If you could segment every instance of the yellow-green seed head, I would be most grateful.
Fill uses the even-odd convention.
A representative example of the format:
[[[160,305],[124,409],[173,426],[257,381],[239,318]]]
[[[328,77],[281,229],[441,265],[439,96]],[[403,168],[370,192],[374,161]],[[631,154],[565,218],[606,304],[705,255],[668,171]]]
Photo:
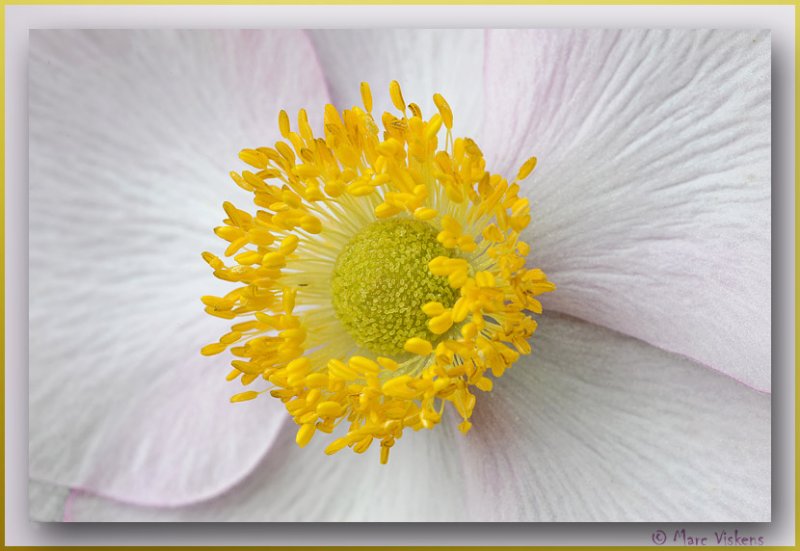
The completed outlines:
[[[332,275],[332,303],[337,316],[357,344],[377,354],[403,354],[403,346],[409,338],[418,337],[434,342],[438,339],[426,327],[428,317],[420,308],[428,302],[437,301],[448,307],[453,305],[457,297],[457,291],[449,286],[447,278],[433,275],[428,268],[429,261],[438,256],[452,257],[452,253],[438,242],[436,230],[429,223],[408,219],[395,218],[388,220],[375,222],[354,235],[337,258]]]

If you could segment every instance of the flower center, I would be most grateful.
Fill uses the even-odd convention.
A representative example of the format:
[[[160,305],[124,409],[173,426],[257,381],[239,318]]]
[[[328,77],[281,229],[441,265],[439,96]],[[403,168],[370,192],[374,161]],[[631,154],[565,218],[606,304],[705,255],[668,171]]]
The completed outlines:
[[[231,402],[249,401],[265,393],[281,400],[297,425],[296,443],[304,448],[318,431],[329,435],[345,420],[348,430],[324,449],[329,456],[347,447],[363,454],[375,439],[380,441],[380,463],[387,463],[390,451],[405,429],[431,429],[440,422],[447,402],[463,420],[458,426],[462,433],[470,431],[476,391],[491,392],[494,382],[522,355],[532,353],[528,340],[537,327],[530,313],[541,313],[542,304],[534,297],[556,289],[541,269],[524,267],[530,247],[519,236],[531,220],[529,200],[519,196],[520,184],[537,165],[535,156],[525,161],[512,181],[488,172],[480,147],[470,138],[452,138],[453,112],[441,94],[432,95],[437,112],[426,121],[418,104],[404,101],[398,82],[389,83],[390,99],[401,116],[382,113],[383,132],[374,121],[370,86],[361,83],[362,105],[340,113],[330,104],[324,109],[324,137],[314,135],[304,109],[298,112],[296,133],[285,110],[279,113],[278,126],[285,141],[240,152],[240,158],[253,169],[230,173],[237,186],[254,194],[255,215],[226,202],[224,224],[213,231],[228,243],[224,253],[234,261],[229,264],[209,251],[202,254],[217,278],[239,285],[225,296],[202,296],[208,314],[233,321],[230,331],[200,350],[205,356],[229,351],[233,357],[228,381],[270,383],[261,390],[248,390],[231,396]]]
[[[457,298],[457,291],[449,286],[447,278],[433,275],[428,266],[431,260],[440,256],[451,257],[452,253],[437,241],[437,231],[426,222],[401,218],[373,222],[354,235],[341,252],[335,264],[332,277],[332,303],[337,316],[357,344],[377,354],[400,354],[407,340],[414,337],[423,338],[433,342],[437,338],[427,328],[428,317],[421,309],[427,302],[436,301],[450,308]]]

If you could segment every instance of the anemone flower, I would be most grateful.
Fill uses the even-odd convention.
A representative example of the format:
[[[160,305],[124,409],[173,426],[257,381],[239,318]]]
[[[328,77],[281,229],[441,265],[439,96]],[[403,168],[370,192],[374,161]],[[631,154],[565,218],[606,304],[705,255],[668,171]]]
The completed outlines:
[[[32,518],[72,520],[619,521],[768,521],[770,515],[770,38],[767,32],[699,31],[266,31],[33,31],[30,40],[30,464]],[[384,466],[375,447],[363,455],[324,453],[331,440],[301,437],[281,401],[267,396],[231,405],[229,395],[246,389],[224,379],[228,359],[198,353],[228,331],[229,322],[203,315],[200,297],[230,293],[230,283],[213,279],[199,252],[220,250],[211,228],[221,225],[223,203],[252,205],[252,195],[233,185],[227,174],[244,169],[237,153],[281,140],[283,115],[306,109],[309,127],[321,133],[328,102],[341,111],[362,103],[360,82],[371,83],[376,117],[397,105],[394,79],[425,114],[443,113],[437,92],[450,102],[453,137],[470,136],[484,154],[486,170],[511,179],[533,154],[539,161],[531,175],[520,174],[518,195],[531,207],[531,223],[522,231],[528,268],[540,267],[559,290],[541,297],[544,308],[528,354],[476,395],[470,431],[451,410],[433,430],[407,431]]]

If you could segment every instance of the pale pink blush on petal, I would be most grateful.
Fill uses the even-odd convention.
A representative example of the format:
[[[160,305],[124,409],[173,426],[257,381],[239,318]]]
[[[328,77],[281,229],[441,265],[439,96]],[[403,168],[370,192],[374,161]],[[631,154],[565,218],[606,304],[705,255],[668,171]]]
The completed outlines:
[[[142,504],[176,505],[209,498],[232,486],[254,468],[272,443],[287,416],[275,399],[231,405],[228,397],[242,390],[241,384],[225,382],[230,356],[201,357],[199,348],[227,332],[230,322],[205,315],[199,297],[226,293],[236,286],[215,279],[199,254],[206,250],[221,254],[224,244],[212,231],[225,217],[221,202],[229,200],[251,209],[251,198],[232,183],[227,172],[246,168],[236,156],[241,148],[271,145],[279,138],[277,116],[281,107],[292,113],[306,106],[313,124],[318,124],[328,94],[311,46],[303,32],[264,31],[224,32],[194,31],[33,31],[30,38],[30,475],[35,478]]]
[[[533,154],[540,160],[534,174],[522,184],[522,193],[531,198],[533,222],[523,235],[533,247],[529,262],[542,268],[558,286],[557,292],[545,297],[545,307],[615,329],[714,368],[758,390],[769,392],[771,386],[770,227],[770,32],[748,31],[655,31],[535,30],[489,32],[486,59],[487,114],[485,151],[492,169],[513,177],[520,163]]]
[[[74,501],[80,490],[70,489],[67,498],[64,503],[63,522],[73,522],[72,506]]]
[[[302,450],[294,442],[295,427],[287,425],[261,465],[248,477],[227,492],[211,500],[183,507],[140,507],[88,493],[76,494],[72,508],[73,520],[79,522],[137,521],[143,522],[457,522],[469,520],[464,480],[473,474],[462,470],[459,450],[453,443],[462,437],[455,427],[459,421],[448,415],[443,424],[432,431],[406,432],[392,450],[388,466],[379,464],[379,448],[375,445],[361,456],[345,450],[329,457],[323,451],[331,440],[320,433]]]

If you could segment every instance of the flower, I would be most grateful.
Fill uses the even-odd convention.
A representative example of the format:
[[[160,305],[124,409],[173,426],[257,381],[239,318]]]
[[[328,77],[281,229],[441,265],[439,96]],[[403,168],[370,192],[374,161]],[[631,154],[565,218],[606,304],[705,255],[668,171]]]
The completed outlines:
[[[469,390],[492,391],[490,373],[499,378],[519,357],[532,351],[528,341],[537,325],[526,310],[542,313],[541,304],[535,297],[555,289],[541,270],[524,268],[530,248],[519,236],[530,221],[529,200],[519,197],[520,184],[536,166],[535,156],[525,161],[512,184],[486,170],[482,153],[472,138],[452,138],[453,112],[441,94],[432,95],[438,112],[426,121],[417,103],[406,104],[399,83],[391,81],[389,92],[400,117],[383,113],[383,141],[372,116],[372,95],[368,83],[360,83],[364,110],[357,107],[339,114],[330,103],[325,108],[324,138],[315,138],[304,109],[298,113],[298,132],[292,132],[287,112],[280,111],[279,126],[283,139],[272,148],[244,149],[239,157],[259,172],[230,173],[237,185],[255,196],[256,216],[225,202],[226,222],[214,231],[229,244],[224,252],[237,263],[229,267],[213,253],[202,254],[218,278],[242,284],[223,297],[203,296],[207,313],[226,319],[240,319],[219,340],[201,349],[209,357],[229,349],[235,357],[228,379],[248,385],[261,378],[272,384],[262,391],[249,390],[232,396],[231,402],[250,401],[266,391],[282,401],[298,426],[296,443],[306,447],[318,429],[329,434],[346,419],[349,431],[325,448],[330,455],[347,446],[363,454],[376,439],[381,443],[381,462],[387,464],[390,450],[406,428],[433,428],[441,419],[443,407],[449,403],[463,419],[458,429],[467,434],[476,398]],[[442,124],[447,128],[444,150],[436,148]]]
[[[30,101],[30,273],[30,475],[37,483],[70,488],[68,519],[231,520],[543,520],[766,521],[770,513],[769,35],[750,31],[382,31],[376,32],[200,32],[36,31],[31,34]],[[523,357],[476,402],[470,433],[462,437],[448,421],[431,431],[406,434],[386,467],[369,457],[321,454],[328,443],[316,438],[300,451],[292,444],[296,430],[277,399],[230,405],[230,388],[217,378],[219,358],[198,359],[197,350],[226,332],[228,321],[198,316],[197,296],[227,294],[228,282],[214,282],[196,253],[217,246],[208,229],[218,224],[220,203],[245,204],[249,194],[225,183],[240,144],[273,143],[276,114],[329,103],[344,109],[357,103],[359,81],[382,89],[396,78],[409,97],[424,98],[439,90],[452,105],[459,131],[478,140],[491,172],[510,175],[534,152],[540,163],[519,190],[531,203],[532,219],[522,238],[533,245],[527,262],[544,269],[560,289],[545,297],[531,356]],[[321,129],[323,122],[309,109],[309,126]],[[374,112],[382,113],[388,105],[376,94]],[[419,106],[426,114],[437,111],[429,102]]]

